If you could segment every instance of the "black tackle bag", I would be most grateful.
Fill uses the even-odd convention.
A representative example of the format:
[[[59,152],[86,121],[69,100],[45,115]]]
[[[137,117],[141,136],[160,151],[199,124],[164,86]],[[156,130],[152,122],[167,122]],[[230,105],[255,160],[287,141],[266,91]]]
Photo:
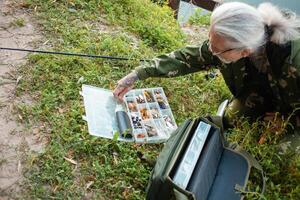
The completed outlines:
[[[186,120],[171,136],[166,143],[156,162],[155,166],[151,174],[146,193],[146,200],[239,200],[243,198],[247,188],[247,183],[252,166],[262,173],[262,194],[265,186],[265,180],[263,171],[258,161],[248,153],[240,148],[236,145],[227,145],[223,135],[223,130],[216,123],[221,125],[222,117],[211,117],[192,119]]]

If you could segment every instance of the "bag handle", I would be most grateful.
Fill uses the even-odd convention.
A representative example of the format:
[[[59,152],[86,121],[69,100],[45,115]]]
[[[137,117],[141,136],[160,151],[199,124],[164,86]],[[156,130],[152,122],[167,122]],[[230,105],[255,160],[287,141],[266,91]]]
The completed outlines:
[[[265,191],[266,185],[266,177],[262,167],[256,159],[249,153],[240,147],[239,145],[235,144],[230,147],[235,151],[243,155],[248,161],[250,165],[250,167],[253,167],[260,171],[262,179],[262,190],[260,194],[260,199],[262,199],[262,197]],[[247,182],[245,186],[241,186],[238,184],[235,185],[235,189],[240,192],[246,194],[244,193],[248,193],[251,191],[246,191],[246,188]]]
[[[212,123],[213,123],[220,128],[222,139],[225,146],[229,146],[230,148],[244,156],[248,161],[250,165],[250,168],[253,167],[260,171],[262,179],[262,190],[260,195],[260,199],[262,199],[262,197],[265,191],[266,185],[266,177],[262,167],[259,163],[253,156],[243,149],[237,144],[229,144],[225,138],[224,134],[223,115],[216,116],[208,115],[205,118]],[[250,192],[251,191],[246,191],[246,187],[247,183],[246,182],[245,186],[241,186],[238,184],[235,185],[235,189],[240,192],[245,194],[246,193]],[[228,101],[224,101],[226,102],[223,102],[225,107],[227,105]],[[224,113],[223,111],[222,115]]]

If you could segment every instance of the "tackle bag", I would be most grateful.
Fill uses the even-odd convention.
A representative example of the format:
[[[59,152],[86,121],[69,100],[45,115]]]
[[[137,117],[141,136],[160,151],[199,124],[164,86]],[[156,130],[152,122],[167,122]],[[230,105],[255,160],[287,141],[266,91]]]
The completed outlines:
[[[250,172],[252,167],[258,169],[262,176],[262,193],[264,192],[265,184],[265,180],[263,170],[257,161],[248,153],[237,146],[231,145],[227,145],[223,135],[222,126],[218,126],[213,122],[221,122],[223,118],[215,116],[216,117],[199,118],[192,120],[186,120],[171,136],[166,143],[156,162],[155,166],[151,174],[149,182],[146,191],[146,200],[239,200],[243,198],[247,188],[246,187]]]

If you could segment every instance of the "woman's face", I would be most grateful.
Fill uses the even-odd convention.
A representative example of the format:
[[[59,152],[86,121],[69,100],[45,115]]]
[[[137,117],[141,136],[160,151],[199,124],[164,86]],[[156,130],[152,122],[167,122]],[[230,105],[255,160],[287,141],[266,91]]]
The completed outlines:
[[[210,30],[209,33],[209,50],[223,62],[226,63],[236,62],[238,60],[244,57],[246,57],[250,55],[250,51],[249,49],[233,48],[227,46],[226,43],[225,39],[221,36],[217,34],[212,30]]]

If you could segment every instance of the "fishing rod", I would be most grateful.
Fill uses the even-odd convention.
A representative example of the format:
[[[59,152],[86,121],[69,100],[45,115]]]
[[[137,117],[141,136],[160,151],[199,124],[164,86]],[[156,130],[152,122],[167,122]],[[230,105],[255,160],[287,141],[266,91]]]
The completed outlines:
[[[121,57],[108,56],[98,55],[94,55],[78,53],[62,52],[51,51],[39,50],[28,49],[14,48],[0,47],[0,50],[14,51],[18,51],[34,53],[51,54],[57,55],[74,56],[82,57],[95,58],[107,59],[116,60],[136,60],[136,59]],[[208,72],[205,76],[206,79],[212,79],[216,77],[218,75],[214,72]],[[148,59],[137,59],[142,62],[147,61],[151,61]]]
[[[26,49],[16,48],[0,47],[0,50],[13,51],[18,51],[34,53],[51,54],[57,55],[74,56],[82,57],[95,58],[107,59],[116,60],[137,60],[132,58],[118,57],[110,56],[96,55],[86,54],[78,53],[62,52],[50,51],[40,50]],[[150,61],[147,59],[137,59],[140,61]]]

